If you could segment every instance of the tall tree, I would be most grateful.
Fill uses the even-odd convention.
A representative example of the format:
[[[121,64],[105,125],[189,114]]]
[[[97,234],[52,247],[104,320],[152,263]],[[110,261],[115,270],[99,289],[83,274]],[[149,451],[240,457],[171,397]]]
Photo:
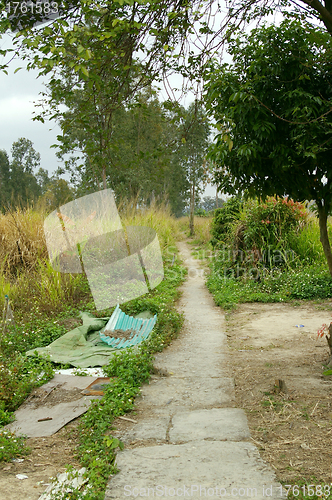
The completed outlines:
[[[288,195],[298,201],[315,200],[319,216],[320,238],[332,277],[332,253],[327,231],[327,218],[332,209],[332,105],[331,101],[332,85],[332,49],[330,36],[324,31],[298,21],[285,20],[280,27],[273,26],[254,30],[250,35],[241,35],[231,41],[230,50],[235,65],[212,66],[207,85],[207,106],[217,122],[220,131],[212,152],[212,156],[217,165],[226,170],[223,175],[216,173],[216,183],[230,194],[245,189],[256,195]]]
[[[35,200],[40,196],[42,191],[37,179],[34,174],[34,170],[39,166],[40,160],[40,156],[33,147],[33,144],[29,139],[21,138],[13,143],[11,151],[12,155],[12,159],[10,160],[6,151],[0,151],[0,210],[4,210],[8,205],[21,205],[25,206],[27,203]]]
[[[61,118],[64,128],[75,126],[88,132],[98,119],[99,136],[98,141],[99,150],[97,162],[92,156],[96,157],[95,143],[91,144],[94,155],[88,154],[93,166],[106,188],[106,177],[107,161],[114,122],[114,113],[124,105],[141,90],[149,86],[154,81],[161,81],[166,73],[173,70],[175,65],[184,72],[188,72],[184,63],[187,53],[181,57],[182,64],[178,62],[179,56],[174,49],[184,43],[195,22],[205,15],[197,7],[203,5],[208,6],[209,2],[193,2],[174,0],[163,0],[159,2],[142,0],[137,1],[127,0],[108,2],[82,0],[76,3],[76,7],[62,12],[60,17],[44,28],[28,30],[22,30],[14,40],[19,54],[28,60],[27,68],[38,67],[41,74],[51,74],[49,92],[45,93],[46,115],[52,118]],[[18,26],[13,17],[0,21],[0,32]],[[72,117],[63,111],[63,104],[72,107],[75,102],[75,122],[71,121]],[[36,118],[43,121],[46,116],[42,111]],[[87,142],[86,150],[90,149]]]
[[[10,179],[10,164],[7,152],[3,150],[0,150],[0,210],[4,210],[10,199],[11,190]]]
[[[40,154],[33,149],[33,144],[31,140],[25,138],[21,138],[13,143],[11,151],[12,158],[11,167],[13,169],[17,167],[22,171],[27,174],[32,174],[36,168],[40,165]]]
[[[184,207],[187,197],[188,183],[186,179],[185,170],[181,162],[182,157],[179,149],[183,148],[181,137],[182,130],[179,116],[172,110],[167,110],[164,105],[159,102],[152,90],[148,89],[133,98],[127,107],[122,107],[116,110],[113,117],[112,133],[109,138],[107,151],[105,155],[105,179],[108,186],[112,188],[118,198],[137,198],[141,201],[148,202],[152,199],[168,198],[173,212],[179,215]],[[88,131],[83,127],[76,126],[66,128],[60,140],[59,158],[65,161],[65,169],[58,170],[60,175],[66,169],[70,172],[79,192],[82,194],[90,189],[99,189],[101,179],[98,173],[98,165],[100,138],[99,113],[97,109],[95,114],[92,113]],[[72,108],[68,111],[67,118],[72,124],[76,123],[76,107],[74,102]],[[76,151],[84,154],[80,156],[67,158],[67,154],[72,154]]]
[[[12,158],[10,165],[11,198],[16,204],[20,203],[25,205],[30,201],[37,199],[41,193],[40,187],[34,175],[34,171],[40,164],[40,155],[34,148],[31,140],[24,138],[20,138],[12,144],[11,154]]]
[[[190,236],[194,235],[194,217],[196,194],[202,189],[201,184],[207,181],[209,172],[206,159],[207,151],[209,145],[210,127],[208,118],[200,102],[194,101],[185,112],[182,128],[182,138],[183,142],[182,153],[182,164],[186,172],[186,176],[190,187],[190,203],[189,220]]]
[[[52,177],[51,181],[47,184],[47,189],[41,198],[41,201],[44,202],[48,210],[51,211],[57,209],[61,206],[74,199],[74,191],[66,180],[55,177]]]
[[[52,181],[49,175],[49,172],[46,170],[40,167],[36,175],[35,176],[38,183],[40,187],[41,193],[41,195],[45,194],[45,193],[47,190],[49,185]]]

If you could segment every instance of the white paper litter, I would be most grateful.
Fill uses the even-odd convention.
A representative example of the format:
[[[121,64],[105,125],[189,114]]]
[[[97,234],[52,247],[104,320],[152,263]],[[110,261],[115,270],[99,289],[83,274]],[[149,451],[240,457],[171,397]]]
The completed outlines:
[[[58,499],[63,498],[63,500],[68,499],[67,493],[71,492],[76,488],[80,489],[82,485],[87,483],[88,479],[82,477],[86,471],[84,467],[79,470],[75,470],[72,472],[67,472],[58,474],[56,480],[51,484],[47,488],[44,493],[40,496],[38,500],[52,500],[53,495],[61,493],[61,497],[57,496]]]
[[[21,474],[16,474],[16,478],[20,480],[27,479],[28,477],[27,475]]]
[[[55,370],[55,374],[67,375],[71,375],[75,376],[75,375],[83,372],[90,376],[104,377],[105,375],[102,368],[100,367],[96,367],[94,368],[90,368],[78,369],[80,368],[63,369]]]

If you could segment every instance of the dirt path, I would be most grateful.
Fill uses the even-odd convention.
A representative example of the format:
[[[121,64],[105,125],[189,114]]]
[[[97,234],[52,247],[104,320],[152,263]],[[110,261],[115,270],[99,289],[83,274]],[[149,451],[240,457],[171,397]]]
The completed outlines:
[[[224,317],[220,309],[214,305],[212,297],[206,289],[199,262],[191,258],[189,246],[182,242],[179,247],[189,269],[189,276],[182,288],[183,294],[179,307],[185,314],[185,328],[172,345],[156,356],[156,364],[166,376],[155,376],[150,384],[143,387],[140,398],[137,402],[136,423],[122,423],[117,432],[126,445],[125,450],[117,454],[117,464],[121,472],[110,479],[104,500],[142,497],[155,497],[180,496],[194,498],[209,497],[213,498],[242,496],[263,499],[268,495],[272,498],[280,498],[281,486],[276,482],[273,470],[264,463],[251,439],[244,410],[236,406],[233,380],[229,369],[227,340],[225,333]]]
[[[319,484],[332,482],[331,448],[332,444],[332,377],[323,377],[324,366],[329,356],[328,345],[325,338],[317,340],[317,331],[323,323],[330,323],[332,319],[332,301],[318,301],[289,304],[241,304],[238,310],[227,315],[227,331],[230,367],[234,375],[237,405],[245,409],[248,418],[250,431],[259,449],[262,458],[269,462],[276,472],[277,478],[291,484],[298,484],[300,478],[309,479],[315,477]],[[283,380],[286,392],[279,392],[279,380]]]

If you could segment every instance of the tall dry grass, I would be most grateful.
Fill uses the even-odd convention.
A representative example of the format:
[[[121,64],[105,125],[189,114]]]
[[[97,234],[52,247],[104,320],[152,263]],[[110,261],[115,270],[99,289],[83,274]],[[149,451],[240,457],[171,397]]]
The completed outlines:
[[[91,301],[92,297],[85,276],[60,273],[53,269],[49,262],[43,226],[47,213],[41,208],[34,209],[30,207],[23,210],[19,208],[14,211],[7,211],[4,215],[0,215],[0,305],[2,302],[5,294],[9,295],[14,308],[18,309],[23,314],[38,306],[38,311],[61,311],[67,305],[76,303],[84,299]],[[153,228],[157,233],[161,248],[165,251],[175,245],[175,240],[181,236],[178,222],[171,214],[166,204],[153,204],[146,208],[138,208],[135,200],[130,203],[120,205],[119,210],[123,226],[147,226]]]
[[[195,234],[193,238],[193,243],[205,245],[209,243],[211,239],[211,235],[210,230],[213,217],[206,217],[194,216],[194,230]],[[186,233],[189,235],[189,216],[184,216],[178,219],[178,224],[181,231]]]
[[[175,245],[176,240],[181,239],[181,230],[179,222],[171,213],[169,206],[165,203],[153,203],[148,207],[137,207],[136,201],[132,199],[131,203],[120,203],[118,208],[123,226],[145,226],[153,228],[157,233],[159,242],[162,250]]]
[[[6,274],[15,275],[23,269],[33,269],[36,267],[38,260],[47,258],[47,251],[43,228],[43,222],[46,215],[41,211],[36,211],[31,207],[24,209],[9,210],[4,214],[0,214],[0,262],[3,263],[2,272]]]

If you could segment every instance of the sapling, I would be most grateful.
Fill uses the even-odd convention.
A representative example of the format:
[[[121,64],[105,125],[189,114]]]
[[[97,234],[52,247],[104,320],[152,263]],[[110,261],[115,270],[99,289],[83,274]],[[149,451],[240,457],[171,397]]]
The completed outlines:
[[[328,333],[329,334],[324,336],[326,337],[329,347],[330,351],[330,357],[327,364],[328,366],[332,366],[332,322],[329,324],[331,325],[323,324],[322,327],[318,330],[317,335],[319,337],[323,337],[323,336],[326,330]]]

